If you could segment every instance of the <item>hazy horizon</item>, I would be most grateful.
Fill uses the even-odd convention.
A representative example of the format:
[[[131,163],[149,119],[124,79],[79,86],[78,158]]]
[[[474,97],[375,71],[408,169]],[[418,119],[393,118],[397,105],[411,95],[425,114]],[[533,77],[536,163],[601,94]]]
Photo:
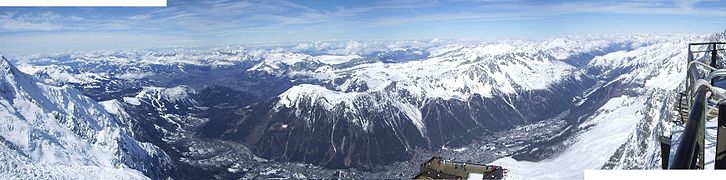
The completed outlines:
[[[468,39],[487,40],[510,39],[534,39],[570,35],[626,33],[648,33],[663,34],[706,33],[723,31],[726,20],[726,3],[717,1],[662,1],[646,0],[603,2],[580,1],[460,0],[351,1],[241,1],[219,0],[198,2],[182,0],[169,0],[167,7],[44,7],[29,8],[0,7],[0,52],[7,54],[25,54],[108,49],[119,49],[165,47],[192,47],[263,42],[328,40],[353,40],[442,39]]]

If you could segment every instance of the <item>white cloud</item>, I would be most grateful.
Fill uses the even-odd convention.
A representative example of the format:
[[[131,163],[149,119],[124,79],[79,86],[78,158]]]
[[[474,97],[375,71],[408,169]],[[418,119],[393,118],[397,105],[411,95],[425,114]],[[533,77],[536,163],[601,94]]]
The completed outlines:
[[[726,9],[709,8],[699,7],[698,4],[717,2],[713,0],[644,0],[618,1],[568,1],[560,3],[525,3],[515,0],[457,0],[453,3],[462,3],[467,6],[472,6],[465,11],[454,11],[423,14],[417,12],[411,15],[384,16],[376,19],[373,25],[394,26],[405,24],[414,23],[451,22],[451,21],[470,22],[499,21],[526,20],[544,18],[559,15],[568,15],[582,13],[627,14],[660,15],[675,15],[705,17],[726,17]]]
[[[186,37],[168,36],[157,34],[142,34],[119,32],[31,32],[29,33],[19,33],[0,35],[0,52],[6,55],[16,55],[57,52],[74,51],[103,50],[128,49],[138,49],[160,47],[180,47],[206,45],[206,39],[195,39]]]
[[[643,0],[639,1],[608,2],[590,1],[582,1],[566,3],[552,7],[550,11],[557,13],[597,13],[620,14],[640,14],[663,15],[674,15],[697,16],[722,17],[726,16],[726,9],[710,9],[696,6],[700,3],[704,3],[719,2],[711,0],[709,1],[696,0],[674,1]]]
[[[0,14],[0,32],[27,32],[50,31],[86,31],[109,30],[123,30],[130,29],[134,23],[133,21],[112,18],[106,19],[93,19],[71,15],[64,15],[49,11],[42,12],[27,12],[23,13],[17,12],[7,12],[3,14]]]

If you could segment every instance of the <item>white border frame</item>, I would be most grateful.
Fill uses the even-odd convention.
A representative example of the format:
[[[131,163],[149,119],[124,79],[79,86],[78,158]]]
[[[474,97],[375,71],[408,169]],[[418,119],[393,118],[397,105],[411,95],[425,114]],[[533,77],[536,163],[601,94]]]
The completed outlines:
[[[0,7],[167,7],[167,0],[0,0]]]

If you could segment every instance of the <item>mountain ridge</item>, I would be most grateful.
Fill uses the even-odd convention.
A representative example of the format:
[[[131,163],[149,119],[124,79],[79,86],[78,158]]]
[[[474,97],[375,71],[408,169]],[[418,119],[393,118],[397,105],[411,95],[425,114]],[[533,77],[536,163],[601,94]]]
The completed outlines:
[[[110,177],[120,178],[125,177],[146,178],[143,174],[133,172],[138,170],[156,178],[163,177],[165,167],[165,153],[152,144],[139,142],[128,136],[128,132],[112,117],[105,112],[96,102],[86,97],[76,90],[68,86],[57,87],[37,82],[33,77],[21,72],[4,57],[0,60],[0,105],[0,115],[3,119],[1,136],[6,148],[15,150],[9,153],[4,151],[5,156],[15,157],[17,161],[3,160],[3,166],[15,166],[21,168],[7,171],[3,176],[20,178],[45,177],[50,174],[60,175],[64,173],[57,170],[71,170],[75,167],[82,167],[76,172],[87,172],[82,174],[65,174],[64,177],[100,176],[92,172],[101,171],[117,172]],[[37,173],[33,171],[44,172],[49,174]]]

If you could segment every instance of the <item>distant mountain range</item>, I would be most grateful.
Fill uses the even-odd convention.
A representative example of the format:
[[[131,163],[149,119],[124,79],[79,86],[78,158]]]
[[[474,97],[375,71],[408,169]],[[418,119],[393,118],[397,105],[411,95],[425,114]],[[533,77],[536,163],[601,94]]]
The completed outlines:
[[[269,45],[86,52],[80,53],[17,57],[18,68],[3,60],[0,116],[8,118],[9,123],[1,123],[2,157],[0,171],[5,177],[74,176],[62,173],[66,169],[91,174],[100,171],[114,172],[118,177],[185,178],[329,178],[346,177],[411,178],[420,160],[439,154],[464,162],[495,163],[511,170],[514,177],[536,177],[557,167],[573,169],[652,169],[660,166],[656,137],[671,126],[665,123],[673,100],[672,95],[684,78],[687,43],[722,37],[717,35],[659,36],[647,35],[611,35],[571,36],[532,41],[469,42],[463,41],[324,41]],[[550,174],[552,178],[581,178],[581,172],[558,171]]]

